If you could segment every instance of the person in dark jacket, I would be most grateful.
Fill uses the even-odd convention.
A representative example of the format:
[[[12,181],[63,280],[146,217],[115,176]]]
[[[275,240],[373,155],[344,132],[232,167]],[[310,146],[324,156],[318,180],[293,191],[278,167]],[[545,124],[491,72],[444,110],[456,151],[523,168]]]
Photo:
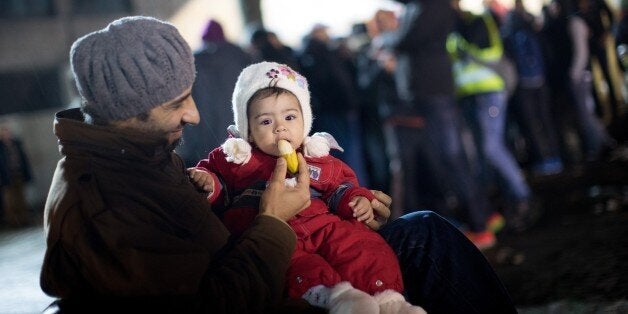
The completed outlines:
[[[297,70],[299,65],[295,51],[289,46],[285,45],[279,38],[277,34],[262,27],[259,27],[253,31],[250,40],[250,53],[253,57],[254,61],[258,62],[265,61],[278,62],[276,63],[286,64]]]
[[[513,109],[515,113],[515,120],[522,129],[522,134],[530,145],[533,172],[538,175],[548,175],[558,173],[563,170],[563,164],[559,154],[558,134],[551,117],[551,105],[549,92],[546,82],[544,57],[539,33],[540,25],[534,16],[527,11],[522,0],[516,0],[514,8],[508,13],[502,32],[504,39],[504,48],[506,53],[511,56],[516,66],[518,77],[517,89],[513,97]]]
[[[299,174],[295,188],[285,187],[287,164],[280,158],[260,201],[260,211],[249,228],[238,237],[232,236],[212,211],[205,194],[197,190],[189,179],[183,161],[173,152],[186,124],[197,124],[200,118],[191,94],[194,77],[193,54],[172,24],[148,17],[125,17],[77,40],[70,51],[72,69],[82,100],[82,107],[57,112],[54,128],[63,158],[59,161],[46,202],[44,218],[47,246],[41,272],[40,284],[44,292],[58,299],[47,309],[47,313],[115,313],[119,312],[182,313],[315,313],[324,311],[301,301],[289,301],[284,295],[286,273],[296,241],[295,233],[285,222],[310,203],[308,167],[299,153]],[[378,231],[393,249],[399,260],[409,303],[424,304],[428,313],[516,313],[510,297],[483,255],[450,224],[433,212],[421,211],[378,226]],[[372,205],[380,213],[389,212],[391,198],[375,190]]]
[[[23,148],[22,141],[14,136],[11,131],[7,126],[0,126],[0,215],[5,225],[17,227],[27,224],[31,221],[31,213],[24,192],[25,184],[32,182],[32,175],[30,163]]]
[[[228,137],[227,130],[232,113],[226,104],[231,103],[231,91],[241,70],[252,62],[252,57],[240,47],[230,42],[226,39],[220,23],[212,19],[207,24],[202,37],[203,41],[203,47],[194,53],[194,59],[196,71],[196,78],[192,88],[192,94],[200,114],[200,123],[193,128],[189,128],[184,132],[182,145],[175,150],[181,156],[187,166],[194,166],[199,159],[204,158],[209,153],[207,149],[221,144]]]
[[[327,26],[317,23],[303,40],[303,48],[298,56],[301,72],[309,80],[312,102],[312,108],[317,114],[312,126],[313,132],[327,132],[334,135],[340,146],[344,148],[342,155],[333,151],[332,156],[339,158],[353,169],[362,185],[368,185],[369,178],[365,166],[362,148],[362,138],[359,131],[361,127],[358,117],[360,103],[357,88],[354,83],[354,77],[347,67],[339,52],[331,47],[331,39]]]

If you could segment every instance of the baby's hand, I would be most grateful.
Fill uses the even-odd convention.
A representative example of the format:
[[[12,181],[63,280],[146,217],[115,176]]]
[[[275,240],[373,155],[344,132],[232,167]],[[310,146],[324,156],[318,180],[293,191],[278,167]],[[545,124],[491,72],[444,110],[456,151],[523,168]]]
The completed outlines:
[[[191,180],[197,188],[207,192],[211,195],[213,193],[213,189],[214,185],[213,178],[209,172],[199,168],[194,167],[186,169]]]
[[[371,203],[368,199],[362,196],[355,196],[348,205],[352,208],[353,212],[353,216],[359,221],[363,222],[367,224],[371,222],[374,218],[373,207],[372,209]]]

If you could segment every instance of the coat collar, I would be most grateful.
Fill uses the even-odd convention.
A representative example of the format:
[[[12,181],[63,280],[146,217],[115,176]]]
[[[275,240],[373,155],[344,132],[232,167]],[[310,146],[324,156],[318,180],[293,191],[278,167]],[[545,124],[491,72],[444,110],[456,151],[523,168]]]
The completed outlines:
[[[67,156],[75,154],[87,154],[111,158],[138,160],[151,163],[156,162],[162,162],[170,157],[172,149],[163,138],[158,138],[153,135],[142,133],[137,131],[90,124],[86,123],[79,107],[61,111],[55,115],[54,132],[59,140],[59,148],[61,153]]]

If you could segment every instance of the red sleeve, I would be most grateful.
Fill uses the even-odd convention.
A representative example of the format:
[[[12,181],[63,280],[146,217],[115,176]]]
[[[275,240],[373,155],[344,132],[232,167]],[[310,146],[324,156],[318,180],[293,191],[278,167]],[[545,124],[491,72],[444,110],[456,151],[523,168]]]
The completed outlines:
[[[358,180],[354,172],[350,167],[340,160],[335,160],[340,169],[334,181],[336,182],[336,191],[333,193],[340,197],[338,203],[336,206],[336,214],[344,219],[355,219],[353,216],[353,212],[351,208],[348,204],[355,196],[362,196],[366,198],[370,201],[374,199],[374,196],[369,189],[359,186]]]
[[[211,172],[209,172],[212,177],[213,181],[213,191],[207,198],[211,204],[215,204],[218,202],[224,202],[222,184],[220,184],[220,181],[218,177],[215,173]]]
[[[208,156],[208,158],[200,160],[195,167],[209,172],[212,177],[214,185],[213,193],[208,196],[209,202],[213,205],[223,207],[225,202],[224,195],[225,183],[222,179],[221,165],[225,160],[224,154],[220,148],[215,148]]]

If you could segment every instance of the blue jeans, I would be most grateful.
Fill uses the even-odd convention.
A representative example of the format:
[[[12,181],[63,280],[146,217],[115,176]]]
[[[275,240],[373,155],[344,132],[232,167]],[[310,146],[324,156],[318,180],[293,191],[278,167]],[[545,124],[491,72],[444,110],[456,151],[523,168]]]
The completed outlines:
[[[453,225],[432,211],[418,211],[400,217],[384,226],[379,232],[397,254],[403,275],[406,296],[409,303],[421,305],[429,314],[444,313],[516,313],[516,310],[507,291],[488,262],[479,250],[460,232]]]
[[[595,105],[591,88],[592,84],[590,74],[579,80],[571,80],[569,85],[573,94],[572,97],[573,110],[575,111],[576,125],[577,130],[581,138],[583,154],[586,159],[596,160],[604,145],[608,143],[610,139],[603,124],[596,115],[594,109]]]
[[[505,143],[505,133],[506,113],[507,105],[505,92],[494,92],[480,94],[464,98],[461,101],[465,116],[473,133],[484,175],[488,181],[487,166],[493,168],[497,173],[500,179],[505,183],[506,193],[512,201],[523,201],[530,198],[531,192],[529,187],[516,160],[508,148]]]

